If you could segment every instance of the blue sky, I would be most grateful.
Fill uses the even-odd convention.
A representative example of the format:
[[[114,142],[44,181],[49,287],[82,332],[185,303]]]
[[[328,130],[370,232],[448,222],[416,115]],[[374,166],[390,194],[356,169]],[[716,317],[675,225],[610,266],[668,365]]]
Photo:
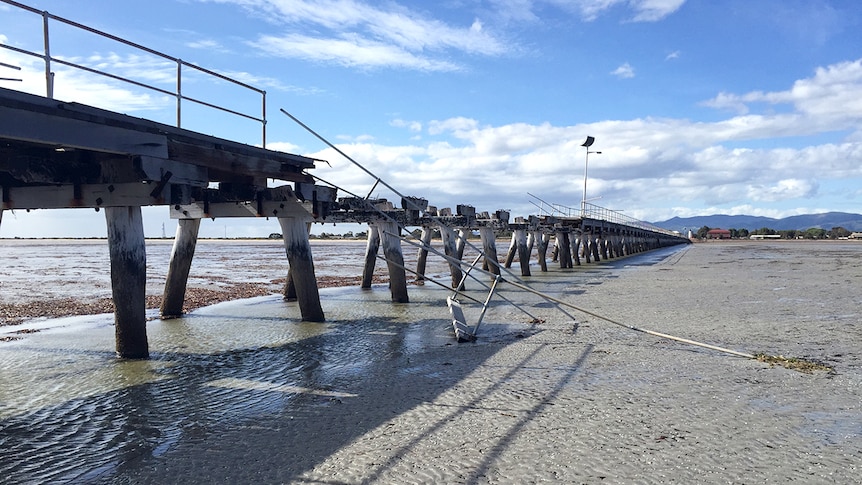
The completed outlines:
[[[425,196],[439,208],[468,203],[481,210],[507,209],[524,216],[538,212],[528,192],[552,203],[578,207],[583,197],[585,149],[579,146],[589,134],[597,139],[589,159],[588,198],[591,202],[647,221],[721,213],[777,217],[828,211],[862,212],[862,6],[855,0],[443,0],[439,1],[157,0],[136,3],[111,0],[27,0],[27,4],[237,78],[267,91],[268,147],[328,160],[313,174],[363,196],[375,182],[278,111],[285,108],[402,193]],[[173,89],[175,68],[164,62],[58,26],[51,29],[52,54],[109,68],[115,72]],[[55,96],[173,124],[175,107],[165,96],[57,69]],[[103,216],[88,210],[3,213],[0,237],[99,236],[105,233]],[[262,143],[259,126],[184,106],[183,127],[252,144]],[[36,51],[42,49],[41,17],[0,4],[0,42]],[[23,82],[0,81],[0,86],[44,94],[44,66],[37,60],[2,49],[0,62],[22,67],[21,71],[0,68],[0,77],[21,77]],[[259,98],[187,75],[184,93],[260,112]],[[202,224],[201,236],[257,236],[279,231],[276,221],[219,220]],[[157,237],[176,228],[163,207],[145,209],[145,234]],[[342,232],[329,225],[314,227],[313,232]],[[376,196],[398,200],[378,187]]]

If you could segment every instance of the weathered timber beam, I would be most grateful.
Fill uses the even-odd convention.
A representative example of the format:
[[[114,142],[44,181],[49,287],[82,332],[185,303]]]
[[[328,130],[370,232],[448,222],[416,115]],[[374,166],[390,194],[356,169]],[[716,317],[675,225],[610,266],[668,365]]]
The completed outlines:
[[[73,148],[114,153],[146,155],[161,158],[168,158],[168,141],[164,135],[148,133],[37,112],[0,106],[0,139],[24,141],[57,147]]]
[[[281,159],[260,154],[256,155],[225,150],[221,145],[215,145],[211,147],[190,143],[168,140],[168,151],[170,159],[204,166],[210,169],[211,180],[215,181],[230,180],[238,174],[256,176],[294,182],[314,183],[313,177],[302,172],[306,167]]]
[[[312,207],[310,203],[300,203],[296,201],[261,201],[225,202],[211,203],[199,201],[188,204],[178,204],[170,207],[170,218],[175,219],[229,218],[238,217],[294,217],[311,218]]]
[[[170,186],[166,187],[159,193],[153,194],[157,187],[156,183],[121,183],[117,184],[105,184],[55,185],[19,187],[7,187],[3,194],[2,209],[45,209],[68,208],[89,208],[134,206],[165,205],[170,199]]]

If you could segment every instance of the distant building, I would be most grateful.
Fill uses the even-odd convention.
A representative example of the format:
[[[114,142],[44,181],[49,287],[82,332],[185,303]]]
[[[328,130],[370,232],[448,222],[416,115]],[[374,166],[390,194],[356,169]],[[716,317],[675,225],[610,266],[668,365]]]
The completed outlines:
[[[750,239],[754,240],[775,239],[780,239],[781,235],[778,234],[770,235],[756,234],[758,235],[750,235]]]
[[[721,229],[712,229],[707,232],[707,239],[731,239],[731,233],[729,230]]]
[[[862,232],[854,232],[849,235],[849,239],[862,239]]]

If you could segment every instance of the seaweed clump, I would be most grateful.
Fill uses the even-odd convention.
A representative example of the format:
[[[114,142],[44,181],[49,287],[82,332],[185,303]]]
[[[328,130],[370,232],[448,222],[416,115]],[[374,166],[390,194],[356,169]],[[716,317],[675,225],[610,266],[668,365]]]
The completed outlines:
[[[793,370],[809,374],[819,371],[833,371],[832,367],[818,362],[797,358],[789,358],[781,356],[774,356],[760,353],[755,355],[756,360],[760,362],[768,363],[771,367],[777,365]]]

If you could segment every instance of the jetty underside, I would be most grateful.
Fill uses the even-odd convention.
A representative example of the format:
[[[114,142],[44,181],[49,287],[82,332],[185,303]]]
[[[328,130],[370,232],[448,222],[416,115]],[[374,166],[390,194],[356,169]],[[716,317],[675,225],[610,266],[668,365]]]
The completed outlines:
[[[314,160],[303,156],[268,150],[75,103],[69,103],[0,88],[0,222],[4,210],[91,208],[105,212],[111,263],[112,291],[116,310],[117,354],[125,358],[147,358],[148,352],[145,323],[146,258],[141,206],[170,206],[172,217],[180,219],[161,310],[164,316],[180,315],[201,217],[276,217],[283,229],[292,282],[298,294],[303,320],[323,321],[306,229],[319,210],[316,187],[307,170],[314,168]],[[294,184],[267,188],[268,178]],[[300,200],[296,188],[315,197],[307,202]],[[331,188],[320,189],[330,195]]]

